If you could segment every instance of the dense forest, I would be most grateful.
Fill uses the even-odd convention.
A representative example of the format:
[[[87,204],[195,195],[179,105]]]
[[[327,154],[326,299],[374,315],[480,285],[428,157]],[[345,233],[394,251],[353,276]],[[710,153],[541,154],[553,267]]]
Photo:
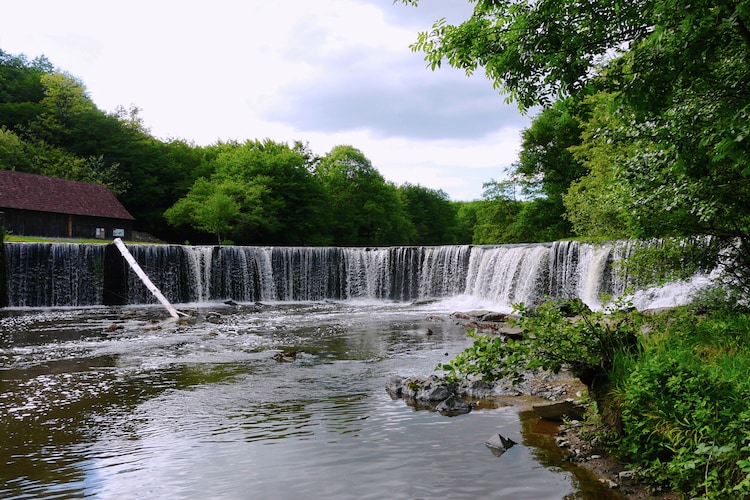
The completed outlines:
[[[135,106],[110,113],[99,110],[87,93],[84,82],[56,67],[44,57],[32,60],[0,51],[0,168],[106,184],[136,218],[135,228],[170,242],[301,245],[374,246],[411,244],[422,245],[507,242],[534,239],[533,233],[504,235],[504,224],[523,202],[497,199],[495,184],[488,183],[486,199],[469,202],[451,201],[445,192],[410,184],[397,186],[383,177],[363,153],[351,145],[340,145],[320,157],[301,141],[285,143],[257,139],[200,146],[182,139],[161,140],[152,136]]]

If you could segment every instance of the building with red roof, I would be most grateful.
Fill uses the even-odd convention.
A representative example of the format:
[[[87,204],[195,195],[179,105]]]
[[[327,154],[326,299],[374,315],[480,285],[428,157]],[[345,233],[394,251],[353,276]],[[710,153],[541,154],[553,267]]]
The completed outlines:
[[[61,179],[0,169],[0,212],[4,213],[4,228],[16,235],[27,235],[53,237],[110,239],[117,237],[132,239],[132,223],[134,218],[122,205],[106,186],[99,184]]]

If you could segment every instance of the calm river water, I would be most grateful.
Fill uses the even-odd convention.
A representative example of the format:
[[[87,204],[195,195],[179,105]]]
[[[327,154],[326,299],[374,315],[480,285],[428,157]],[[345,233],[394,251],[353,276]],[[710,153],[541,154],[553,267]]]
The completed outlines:
[[[455,418],[409,407],[401,400],[392,400],[383,388],[389,375],[430,375],[436,365],[469,345],[464,329],[447,318],[459,305],[450,302],[421,305],[329,302],[205,307],[191,311],[200,319],[183,324],[165,320],[165,310],[155,307],[0,311],[0,498],[97,498],[236,499],[497,498],[520,499],[602,498],[606,493],[556,457],[551,436],[535,434],[514,406],[478,410]],[[482,443],[496,432],[521,443],[497,458]],[[302,358],[286,363],[273,361],[273,354],[290,348],[302,353]]]

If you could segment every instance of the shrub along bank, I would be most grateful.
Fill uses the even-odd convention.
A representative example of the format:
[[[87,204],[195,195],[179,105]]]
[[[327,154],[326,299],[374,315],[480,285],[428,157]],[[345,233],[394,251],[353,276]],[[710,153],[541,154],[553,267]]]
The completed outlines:
[[[693,497],[718,498],[750,497],[750,342],[750,313],[714,304],[710,310],[688,306],[655,315],[645,315],[619,304],[605,312],[593,312],[577,301],[547,303],[533,310],[520,306],[518,324],[525,334],[523,339],[505,340],[496,336],[475,336],[475,343],[451,361],[437,366],[454,379],[477,377],[489,380],[518,375],[527,370],[540,369],[556,372],[567,366],[588,386],[592,401],[590,416],[598,421],[600,431],[611,452],[637,470],[646,481]]]

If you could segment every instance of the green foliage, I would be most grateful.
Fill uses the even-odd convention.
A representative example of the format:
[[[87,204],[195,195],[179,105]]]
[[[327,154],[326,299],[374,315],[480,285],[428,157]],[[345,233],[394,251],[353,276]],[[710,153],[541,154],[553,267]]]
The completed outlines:
[[[481,0],[476,2],[473,16],[457,26],[447,24],[444,19],[435,22],[431,30],[420,33],[411,49],[425,53],[425,59],[433,70],[440,67],[444,61],[471,74],[481,67],[494,85],[518,103],[521,109],[550,104],[556,96],[573,94],[587,88],[596,76],[595,69],[623,47],[650,35],[652,20],[647,17],[649,10],[644,8],[644,2],[580,2],[573,0],[554,2],[528,2],[520,0],[493,1]],[[412,0],[404,2],[417,4]]]
[[[620,238],[624,239],[634,237],[638,232],[631,213],[627,208],[630,204],[629,198],[631,195],[628,183],[622,174],[624,162],[633,155],[636,149],[633,143],[618,133],[624,125],[626,118],[617,114],[613,94],[599,93],[586,97],[581,105],[586,107],[587,118],[582,121],[581,144],[572,146],[568,149],[587,170],[587,174],[573,181],[568,190],[563,196],[563,202],[566,210],[565,216],[572,224],[573,232],[579,236],[592,237]]]
[[[528,371],[539,369],[555,372],[567,366],[588,385],[601,417],[609,427],[606,440],[610,448],[648,480],[691,497],[718,498],[743,498],[750,495],[750,409],[746,406],[750,393],[750,346],[746,341],[750,328],[750,315],[719,306],[707,314],[704,307],[698,315],[692,308],[682,308],[658,315],[647,316],[617,307],[606,312],[590,312],[579,302],[547,302],[533,311],[519,305],[519,323],[524,333],[524,339],[505,339],[501,336],[469,334],[475,339],[473,345],[450,361],[438,366],[452,382],[471,376],[490,381],[506,377],[517,381]]]
[[[520,210],[504,231],[504,243],[523,243],[543,241],[554,241],[569,238],[571,234],[570,224],[562,217],[563,211],[560,200],[546,197],[542,197],[520,204]]]
[[[526,134],[518,173],[540,174],[541,188],[551,204],[529,208],[519,229],[538,223],[548,224],[550,212],[563,213],[556,197],[569,184],[564,204],[567,219],[579,237],[648,238],[712,236],[713,255],[725,255],[728,274],[746,294],[750,289],[750,94],[745,90],[750,80],[750,6],[749,2],[662,0],[614,2],[478,0],[470,18],[454,26],[441,19],[428,31],[419,33],[411,49],[422,52],[432,70],[445,62],[470,74],[482,67],[492,83],[525,111],[539,105],[544,108]],[[527,236],[516,229],[511,238],[526,240]],[[533,231],[534,240],[543,239],[544,231]],[[416,0],[402,0],[416,6]]]
[[[469,202],[450,202],[456,211],[456,233],[457,235],[456,244],[464,244],[479,243],[473,240],[473,236],[477,222],[477,216],[484,202],[480,200],[476,200]]]
[[[324,243],[326,225],[321,222],[324,198],[323,189],[310,172],[308,155],[299,143],[293,148],[286,144],[267,141],[248,141],[243,144],[230,143],[221,145],[211,159],[213,173],[210,180],[203,178],[197,179],[187,194],[164,213],[167,220],[175,226],[189,225],[196,229],[215,234],[219,242],[229,233],[233,241],[241,244],[264,243],[292,245]]]
[[[572,183],[586,173],[586,169],[571,153],[570,148],[581,143],[581,126],[579,120],[574,116],[575,108],[573,100],[556,102],[553,107],[542,110],[534,119],[531,126],[522,132],[522,146],[518,162],[514,164],[510,172],[508,181],[486,183],[484,197],[488,202],[478,214],[474,242],[480,244],[513,243],[551,241],[568,238],[572,235],[571,224],[564,216],[563,195]]]
[[[397,187],[383,178],[362,152],[350,146],[339,146],[320,159],[303,144],[281,145],[269,141],[221,142],[203,148],[177,138],[164,141],[152,137],[135,106],[117,108],[114,113],[104,113],[92,103],[83,82],[71,75],[57,70],[44,57],[33,61],[0,52],[0,168],[107,185],[136,219],[134,227],[168,241],[207,242],[228,236],[239,244],[320,245],[472,244],[479,204],[450,202],[444,192],[408,185]],[[478,233],[481,242],[496,243],[507,222],[499,219],[496,204],[487,204]],[[206,194],[207,186],[193,185],[201,178],[215,185]],[[458,210],[465,206],[460,222]]]
[[[722,312],[703,317],[696,316],[685,309],[653,319],[655,335],[646,342],[643,354],[627,373],[621,373],[616,380],[616,399],[621,415],[621,432],[614,443],[621,454],[650,478],[692,496],[700,495],[709,498],[736,498],[749,495],[750,431],[750,411],[747,406],[750,389],[747,374],[750,367],[750,350],[744,341],[750,329],[750,315]]]
[[[510,182],[498,182],[492,181],[484,184],[483,200],[475,206],[475,222],[473,232],[472,244],[489,244],[510,243],[517,242],[508,237],[507,230],[513,222],[521,209],[522,203],[515,200],[514,185]]]
[[[552,106],[544,109],[533,119],[531,126],[522,132],[522,147],[518,161],[514,166],[514,175],[522,180],[525,194],[531,197],[544,196],[559,206],[560,210],[556,215],[562,216],[561,196],[567,191],[570,184],[585,174],[586,170],[569,149],[580,144],[582,130],[580,120],[576,115],[580,110],[572,98],[555,102]]]
[[[505,338],[500,336],[471,334],[475,339],[474,344],[447,363],[440,364],[437,368],[447,372],[448,377],[453,380],[477,376],[486,381],[492,381],[507,377],[517,381],[527,372],[539,369],[556,373],[566,366],[587,385],[592,392],[604,390],[608,383],[609,372],[618,356],[638,354],[640,347],[639,336],[641,317],[638,313],[623,309],[621,304],[617,304],[607,311],[593,312],[581,300],[549,301],[532,310],[521,304],[514,306],[520,315],[515,322],[521,329],[524,335],[523,339]]]
[[[229,185],[219,185],[213,184],[202,178],[197,180],[188,194],[165,212],[165,217],[170,224],[177,225],[189,225],[199,230],[205,231],[216,235],[218,244],[222,244],[222,237],[232,229],[240,212],[240,206],[227,192],[231,190]]]
[[[316,174],[328,194],[331,219],[332,244],[341,246],[406,244],[415,237],[415,229],[407,214],[403,199],[394,185],[386,181],[362,152],[351,146],[337,146],[322,158],[316,168]]]
[[[401,195],[407,215],[415,229],[415,235],[408,243],[416,245],[436,245],[457,243],[459,238],[457,232],[456,209],[450,202],[448,194],[441,190],[434,190],[418,185],[407,183],[398,188]]]

